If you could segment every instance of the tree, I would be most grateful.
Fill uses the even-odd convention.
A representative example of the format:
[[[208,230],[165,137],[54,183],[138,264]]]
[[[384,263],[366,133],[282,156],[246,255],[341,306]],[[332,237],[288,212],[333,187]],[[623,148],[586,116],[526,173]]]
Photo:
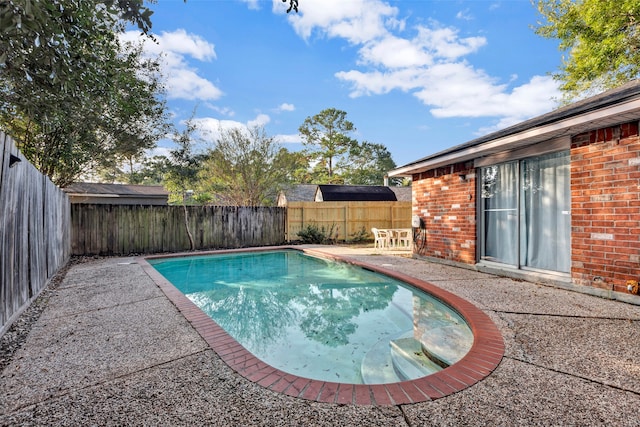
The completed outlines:
[[[83,174],[94,172],[123,160],[139,158],[142,151],[155,145],[155,141],[165,133],[166,118],[158,61],[143,59],[141,46],[119,43],[116,32],[123,28],[119,17],[136,23],[145,31],[149,29],[151,11],[142,5],[142,0],[115,0],[99,3],[74,0],[53,0],[49,2],[35,2],[31,0],[0,1],[0,127],[12,135],[27,158],[58,185],[65,186]]]
[[[560,40],[560,48],[567,53],[559,72],[553,76],[562,83],[561,89],[564,93],[566,100],[592,94],[621,85],[640,76],[640,2],[636,0],[537,0],[537,7],[543,19],[536,28],[536,33],[547,38],[556,38]]]
[[[356,185],[383,185],[385,176],[388,171],[397,167],[385,145],[365,141],[361,143],[346,134],[355,131],[354,125],[346,119],[346,112],[329,107],[313,117],[307,117],[299,130],[303,138],[304,151],[313,167],[311,173],[311,181],[305,182]],[[396,179],[393,184],[399,185],[400,181]]]
[[[172,165],[169,159],[163,155],[157,155],[150,158],[146,156],[143,160],[140,169],[133,174],[133,178],[130,182],[131,184],[154,185],[164,185],[165,178],[168,174]]]
[[[215,203],[226,205],[243,206],[257,206],[274,204],[278,193],[292,178],[294,172],[284,166],[290,162],[291,158],[286,150],[282,149],[273,137],[268,136],[263,127],[255,127],[248,129],[234,128],[222,131],[214,146],[208,153],[200,174],[200,188],[210,194]]]
[[[143,59],[142,45],[126,44],[127,66],[122,72],[115,74],[111,85],[112,93],[111,99],[113,108],[107,110],[108,114],[104,116],[99,130],[103,146],[109,147],[111,151],[106,164],[101,165],[103,169],[109,168],[123,171],[127,170],[129,176],[124,180],[133,184],[137,164],[143,161],[147,150],[155,147],[157,141],[168,133],[170,129],[165,100],[161,97],[164,93],[164,88],[159,79],[160,74],[159,63],[153,59]]]
[[[193,135],[196,130],[196,126],[192,116],[186,123],[183,131],[174,135],[173,140],[178,147],[170,151],[170,164],[169,169],[165,179],[165,185],[170,194],[170,203],[179,204],[183,207],[184,215],[185,227],[190,243],[190,251],[195,248],[193,236],[190,230],[187,204],[191,204],[193,200],[192,195],[197,182],[198,174],[205,156],[194,152],[194,140]]]
[[[305,152],[309,157],[310,163],[315,163],[314,172],[315,183],[341,183],[342,179],[339,174],[346,160],[346,156],[354,141],[346,134],[355,131],[354,125],[346,119],[346,112],[332,108],[324,110],[312,117],[307,117],[299,129],[303,142]]]
[[[141,47],[129,44],[121,45],[115,37],[105,36],[91,51],[100,58],[101,80],[95,80],[91,87],[86,86],[81,75],[70,76],[66,84],[73,91],[60,91],[46,82],[32,84],[16,79],[10,74],[0,73],[0,84],[4,89],[4,96],[0,101],[0,127],[13,136],[18,147],[36,167],[58,185],[64,187],[82,175],[110,168],[126,159],[138,160],[146,149],[151,148],[167,132],[166,106],[162,98],[163,88],[159,80],[158,61],[143,58]]]
[[[285,182],[289,185],[294,184],[305,184],[312,183],[312,176],[309,167],[309,162],[306,155],[302,152],[298,151],[290,151],[285,148],[281,148],[274,160],[275,167],[284,173]]]
[[[131,165],[126,168],[122,168],[116,167],[112,169],[105,169],[98,174],[98,180],[101,182],[122,182],[130,184],[145,185],[164,185],[165,177],[169,172],[172,165],[170,160],[165,155],[156,155],[152,157],[143,156],[136,165]]]
[[[383,185],[387,171],[394,169],[396,165],[392,158],[390,153],[384,145],[367,142],[360,143],[354,142],[349,149],[349,166],[343,173],[345,184],[356,185]],[[400,181],[396,179],[392,182],[397,185]]]

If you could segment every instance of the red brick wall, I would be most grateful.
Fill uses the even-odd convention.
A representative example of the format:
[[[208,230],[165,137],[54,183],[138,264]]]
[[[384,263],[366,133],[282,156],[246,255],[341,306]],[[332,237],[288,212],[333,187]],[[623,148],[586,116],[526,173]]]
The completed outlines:
[[[639,280],[640,276],[640,139],[638,135],[638,121],[618,126],[583,133],[572,138],[571,153],[572,268],[571,273],[573,283],[626,292],[626,280]]]
[[[415,250],[420,255],[440,258],[463,263],[475,263],[476,255],[476,221],[475,198],[476,178],[472,163],[462,163],[417,174],[413,176],[412,190],[413,198],[413,214],[421,217],[426,227],[426,242],[424,246],[417,244]],[[464,182],[460,178],[461,174],[465,176]]]

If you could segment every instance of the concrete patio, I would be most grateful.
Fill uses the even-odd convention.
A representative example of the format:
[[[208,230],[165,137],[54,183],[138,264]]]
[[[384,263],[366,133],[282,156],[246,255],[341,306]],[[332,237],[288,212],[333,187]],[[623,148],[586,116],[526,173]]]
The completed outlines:
[[[0,425],[71,425],[354,426],[519,426],[526,425],[555,426],[640,426],[640,306],[428,262],[364,249],[330,246],[322,250],[402,272],[434,284],[468,300],[489,315],[503,335],[507,352],[496,370],[483,381],[454,395],[423,403],[389,406],[362,406],[319,403],[278,394],[249,381],[232,371],[212,350],[131,257],[92,259],[72,264],[62,282],[44,292],[37,304],[44,308],[40,317],[31,324],[22,345],[4,362],[0,380]]]

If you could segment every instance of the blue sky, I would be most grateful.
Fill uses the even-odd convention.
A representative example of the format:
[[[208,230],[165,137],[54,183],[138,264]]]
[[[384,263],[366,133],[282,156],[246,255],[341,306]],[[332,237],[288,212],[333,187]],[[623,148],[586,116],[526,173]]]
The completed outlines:
[[[188,119],[196,106],[196,118],[204,138],[214,142],[217,131],[228,127],[261,125],[284,146],[292,150],[301,149],[298,129],[305,119],[327,108],[343,109],[358,130],[350,136],[358,140],[386,145],[398,166],[555,109],[559,91],[549,73],[557,70],[561,60],[557,41],[544,39],[534,34],[532,27],[540,17],[529,0],[427,0],[405,1],[379,0],[299,0],[300,13],[285,14],[288,3],[277,0],[159,0],[153,6],[153,30],[158,44],[146,42],[146,49],[153,54],[163,53],[169,107],[177,125]],[[171,145],[163,140],[159,153]],[[137,32],[129,32],[126,38],[137,38]]]

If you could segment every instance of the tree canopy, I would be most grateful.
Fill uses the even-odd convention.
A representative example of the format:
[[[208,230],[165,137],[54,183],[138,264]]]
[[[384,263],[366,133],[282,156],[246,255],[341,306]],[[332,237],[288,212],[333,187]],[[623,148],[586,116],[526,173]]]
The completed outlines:
[[[151,11],[142,5],[142,0],[113,0],[99,3],[75,0],[54,0],[46,3],[29,0],[0,1],[0,126],[15,139],[18,147],[33,164],[60,186],[66,186],[83,174],[112,166],[119,162],[137,160],[145,149],[155,146],[156,141],[166,133],[168,125],[158,62],[144,57],[140,46],[120,43],[116,31],[123,28],[121,18],[136,23],[144,32],[149,29]]]
[[[93,48],[100,47],[96,44],[102,37],[113,38],[115,32],[123,29],[123,22],[133,23],[144,33],[150,32],[152,11],[144,5],[144,0],[107,0],[100,2],[77,0],[51,0],[44,2],[33,0],[10,0],[0,2],[0,69],[3,73],[16,74],[28,81],[38,84],[47,83],[71,90],[66,85],[66,80],[71,77],[77,79],[79,75],[88,84],[100,76],[100,64],[94,61],[101,59],[98,55],[93,55]]]
[[[560,81],[566,100],[596,93],[622,84],[640,76],[640,1],[633,0],[537,0],[536,5],[543,19],[536,28],[536,33],[546,38],[556,38],[560,40],[560,49],[567,53],[559,72],[554,77]]]
[[[343,174],[345,184],[356,185],[383,185],[388,171],[394,169],[396,165],[391,156],[391,154],[384,145],[364,141],[361,143],[355,143],[350,147],[349,154],[349,166],[345,170]],[[393,177],[392,183],[398,185],[403,181]]]
[[[366,141],[360,142],[348,135],[356,130],[352,122],[346,119],[347,112],[333,108],[328,108],[311,117],[307,117],[298,130],[303,138],[304,152],[308,157],[312,168],[309,183],[326,184],[372,185],[383,185],[386,172],[396,167],[387,148],[381,144],[371,143]]]
[[[180,132],[173,134],[172,138],[176,147],[171,150],[164,178],[164,184],[170,194],[169,198],[169,202],[182,205],[191,204],[193,194],[198,182],[198,174],[202,167],[203,161],[206,159],[204,154],[197,153],[194,146],[196,142],[194,135],[197,128],[192,116],[185,124],[185,128]]]
[[[210,194],[214,203],[239,206],[250,206],[273,205],[280,190],[291,181],[292,177],[299,165],[287,150],[280,147],[273,137],[268,136],[263,127],[254,127],[248,129],[234,128],[223,131],[213,147],[208,153],[199,176],[202,191]]]
[[[34,84],[0,72],[0,84],[4,89],[5,95],[0,104],[0,127],[13,136],[18,147],[37,168],[60,186],[66,186],[83,174],[109,168],[121,162],[139,160],[145,150],[154,146],[157,140],[166,134],[168,127],[162,85],[159,79],[157,62],[142,57],[140,47],[132,45],[124,46],[112,39],[110,43],[103,43],[93,49],[102,53],[103,77],[91,87],[79,88],[72,77],[65,83],[75,89],[69,92],[59,92],[46,82]]]
[[[341,183],[339,172],[346,160],[346,155],[354,141],[348,134],[356,130],[352,122],[346,119],[347,112],[333,108],[328,108],[313,116],[307,117],[299,129],[303,141],[304,149],[314,167],[314,180],[318,183]]]

